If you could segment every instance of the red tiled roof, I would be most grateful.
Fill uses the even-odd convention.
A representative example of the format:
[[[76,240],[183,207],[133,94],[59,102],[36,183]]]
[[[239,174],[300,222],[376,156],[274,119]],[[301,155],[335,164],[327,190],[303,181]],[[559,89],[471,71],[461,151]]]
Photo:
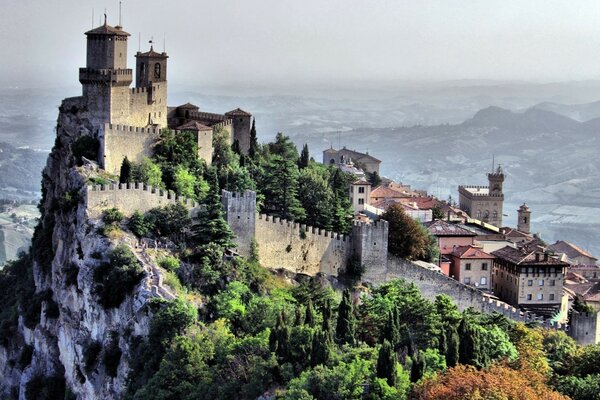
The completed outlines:
[[[354,182],[353,181],[353,185],[371,185],[371,183],[363,179],[359,179],[361,180],[358,180]]]
[[[235,109],[225,113],[226,116],[251,116],[253,115],[239,108],[237,108]]]
[[[434,220],[436,221],[426,222],[424,225],[428,228],[429,232],[435,236],[475,236],[477,235],[473,232],[443,220]]]
[[[154,50],[152,46],[151,47],[149,51],[144,53],[136,54],[136,57],[162,57],[166,58],[169,57],[165,54],[167,53],[159,53],[155,51]]]
[[[85,35],[107,35],[126,36],[130,36],[130,34],[122,30],[120,26],[114,27],[110,26],[105,23],[105,24],[99,27],[93,29],[89,31],[85,32]]]
[[[372,190],[370,196],[371,199],[394,198],[410,197],[410,196],[399,191],[390,188],[385,186],[380,185]]]
[[[503,248],[492,252],[491,254],[499,258],[517,265],[555,265],[568,266],[568,264],[552,257],[547,257],[546,255],[536,251],[525,251],[522,249],[517,249],[507,246]]]
[[[473,259],[494,259],[494,256],[483,251],[482,248],[473,246],[458,246],[452,253],[452,255],[461,258],[466,259],[464,258]]]
[[[185,130],[204,131],[211,130],[213,129],[196,121],[192,120],[176,128],[178,130]]]
[[[549,247],[554,251],[558,253],[564,253],[570,258],[575,258],[581,256],[589,257],[597,261],[597,258],[587,251],[569,242],[563,241],[558,241]]]

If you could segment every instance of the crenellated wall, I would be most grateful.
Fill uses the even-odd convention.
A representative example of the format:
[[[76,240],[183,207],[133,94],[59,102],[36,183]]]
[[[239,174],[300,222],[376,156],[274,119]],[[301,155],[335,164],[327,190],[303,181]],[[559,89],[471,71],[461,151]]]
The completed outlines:
[[[354,243],[353,248],[353,255],[358,258],[361,265],[365,267],[365,272],[362,279],[368,282],[375,281],[379,281],[385,274],[387,264],[388,246],[388,222],[384,220],[380,220],[375,222],[370,223],[359,221],[355,221],[353,225],[352,238]]]
[[[352,249],[352,245],[350,237],[278,218],[260,214],[256,220],[256,229],[255,236],[258,247],[259,259],[263,266],[272,269],[284,268],[293,272],[314,275],[321,273],[336,276],[346,268]]]
[[[126,157],[132,162],[139,162],[145,157],[151,157],[153,153],[153,149],[159,138],[160,133],[160,129],[156,128],[144,128],[129,126],[109,124],[105,124],[99,135],[100,145],[100,163],[107,172],[118,175],[124,158]]]
[[[236,235],[236,242],[237,246],[236,251],[241,255],[248,257],[251,252],[251,242],[255,235],[256,227],[256,192],[248,190],[242,193],[223,190],[222,195],[222,203],[228,224]]]
[[[195,209],[201,207],[197,203],[185,198],[178,198],[174,193],[165,191],[140,183],[133,183],[129,184],[120,184],[87,186],[86,191],[86,195],[87,213],[90,218],[100,218],[105,209],[116,207],[127,217],[131,216],[135,211],[146,212],[153,208],[166,206],[172,204],[180,203],[187,207],[192,214]]]

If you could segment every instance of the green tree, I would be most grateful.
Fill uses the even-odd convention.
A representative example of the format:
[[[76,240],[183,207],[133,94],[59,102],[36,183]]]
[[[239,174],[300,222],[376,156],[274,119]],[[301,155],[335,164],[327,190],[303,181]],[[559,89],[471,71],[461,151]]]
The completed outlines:
[[[317,317],[316,312],[314,308],[312,300],[309,299],[306,307],[305,318],[305,324],[311,327],[315,327],[315,326],[317,322]]]
[[[485,366],[485,362],[481,347],[481,336],[478,327],[472,324],[467,318],[463,318],[459,326],[458,333],[460,338],[459,357],[459,362],[463,364],[467,364],[479,367]]]
[[[384,340],[380,349],[377,361],[376,374],[377,377],[386,379],[388,385],[392,387],[396,386],[397,372],[397,361],[396,354],[393,349],[393,346],[386,340]]]
[[[129,220],[128,226],[131,231],[139,238],[147,236],[150,231],[155,228],[146,220],[143,214],[136,210],[132,215]]]
[[[432,218],[435,220],[444,219],[445,217],[445,216],[439,205],[435,205],[432,209]]]
[[[312,351],[310,359],[312,366],[321,365],[328,365],[331,361],[333,356],[334,350],[334,344],[330,332],[318,329],[313,336]]]
[[[250,143],[248,155],[252,161],[257,162],[260,155],[260,147],[258,142],[255,121],[255,119],[253,119],[250,134]]]
[[[187,208],[180,203],[176,203],[161,207],[151,209],[145,216],[145,221],[154,229],[154,233],[158,236],[162,236],[176,238],[184,233],[184,232],[189,226],[191,222]]]
[[[298,198],[305,211],[304,223],[328,230],[333,230],[333,212],[332,206],[333,195],[328,183],[329,171],[325,168],[315,164],[300,170],[298,181]]]
[[[380,185],[382,181],[382,180],[377,171],[372,171],[374,172],[368,172],[367,174],[367,178],[369,182],[372,186],[374,188]]]
[[[418,382],[423,376],[425,369],[425,362],[422,356],[420,351],[416,351],[412,357],[411,372],[411,382]]]
[[[338,308],[338,314],[336,328],[336,338],[340,343],[354,345],[355,341],[356,318],[355,317],[350,292],[347,288],[343,293],[342,300]]]
[[[301,169],[307,168],[309,165],[310,158],[309,153],[308,146],[309,145],[305,144],[304,145],[301,152],[298,164],[298,167]]]
[[[195,218],[195,223],[193,226],[193,238],[196,244],[201,245],[205,245],[209,243],[214,243],[224,248],[233,246],[233,241],[234,235],[224,218],[224,214],[221,199],[219,186],[215,169],[211,167],[210,172],[209,181],[211,188],[205,202],[205,208],[199,212]]]
[[[184,197],[191,199],[196,199],[195,190],[197,182],[196,177],[190,173],[188,169],[181,166],[176,166],[174,173],[174,181],[173,185],[177,194]]]
[[[332,220],[332,227],[333,231],[346,234],[351,231],[354,212],[348,195],[349,185],[355,179],[351,174],[343,172],[338,168],[332,166],[328,168],[333,172],[330,175],[330,185],[333,196],[330,207],[333,211]]]
[[[265,170],[264,195],[265,193],[265,208],[267,212],[275,216],[290,220],[301,220],[305,217],[305,212],[300,203],[297,196],[298,190],[298,168],[295,161],[278,155],[273,155],[270,162]]]
[[[127,183],[131,182],[132,176],[132,165],[130,161],[129,161],[127,157],[126,156],[123,160],[120,170],[120,174],[119,181],[121,183]]]
[[[152,161],[151,159],[147,158],[143,158],[141,162],[136,164],[132,164],[132,169],[131,176],[133,181],[145,183],[151,186],[155,187],[160,188],[164,187],[162,180],[162,172],[159,166]]]
[[[428,253],[428,249],[429,239],[419,223],[406,214],[401,205],[391,205],[381,217],[381,218],[389,222],[388,249],[390,253],[399,257],[411,260],[418,259],[424,259]]]
[[[460,355],[460,339],[456,327],[450,324],[446,324],[446,333],[447,349],[445,354],[446,358],[446,363],[449,367],[453,367],[457,365],[459,361]]]
[[[268,143],[269,153],[274,156],[277,155],[296,164],[297,164],[299,156],[298,152],[296,147],[289,137],[284,135],[283,133],[279,132],[276,136],[275,142]]]

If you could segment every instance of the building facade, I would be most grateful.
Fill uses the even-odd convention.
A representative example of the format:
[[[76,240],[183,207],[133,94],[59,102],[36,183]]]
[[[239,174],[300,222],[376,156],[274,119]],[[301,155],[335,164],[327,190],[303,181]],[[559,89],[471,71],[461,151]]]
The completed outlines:
[[[379,172],[381,161],[367,153],[363,153],[348,149],[344,146],[342,149],[338,150],[330,148],[323,151],[323,164],[328,165],[335,165],[352,164],[362,169],[368,173]]]
[[[451,254],[452,261],[450,269],[450,276],[459,281],[465,284],[474,286],[483,291],[492,291],[492,271],[494,256],[484,252],[482,248],[473,246],[462,246],[456,248]]]
[[[362,212],[369,203],[371,188],[371,183],[365,180],[358,180],[350,184],[349,192],[350,200],[355,214]]]
[[[532,311],[540,315],[551,316],[560,310],[565,275],[568,264],[550,256],[546,253],[538,251],[529,251],[508,247],[492,252],[494,258],[493,281],[494,293],[503,301],[525,310]]]
[[[495,172],[488,173],[488,186],[459,186],[459,207],[471,217],[493,225],[497,227],[502,227],[503,205],[504,197],[503,190],[504,174],[500,165]]]

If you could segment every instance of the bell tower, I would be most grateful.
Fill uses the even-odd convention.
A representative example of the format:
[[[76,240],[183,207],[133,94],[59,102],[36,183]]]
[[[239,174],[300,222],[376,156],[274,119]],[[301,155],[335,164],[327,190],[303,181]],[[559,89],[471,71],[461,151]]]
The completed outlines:
[[[517,230],[526,234],[530,234],[530,223],[531,211],[525,202],[518,210],[518,219]]]
[[[159,53],[154,50],[152,45],[150,49],[147,53],[136,52],[136,88],[148,87],[155,83],[162,82],[166,84],[167,70],[167,60],[168,56],[165,52]]]

